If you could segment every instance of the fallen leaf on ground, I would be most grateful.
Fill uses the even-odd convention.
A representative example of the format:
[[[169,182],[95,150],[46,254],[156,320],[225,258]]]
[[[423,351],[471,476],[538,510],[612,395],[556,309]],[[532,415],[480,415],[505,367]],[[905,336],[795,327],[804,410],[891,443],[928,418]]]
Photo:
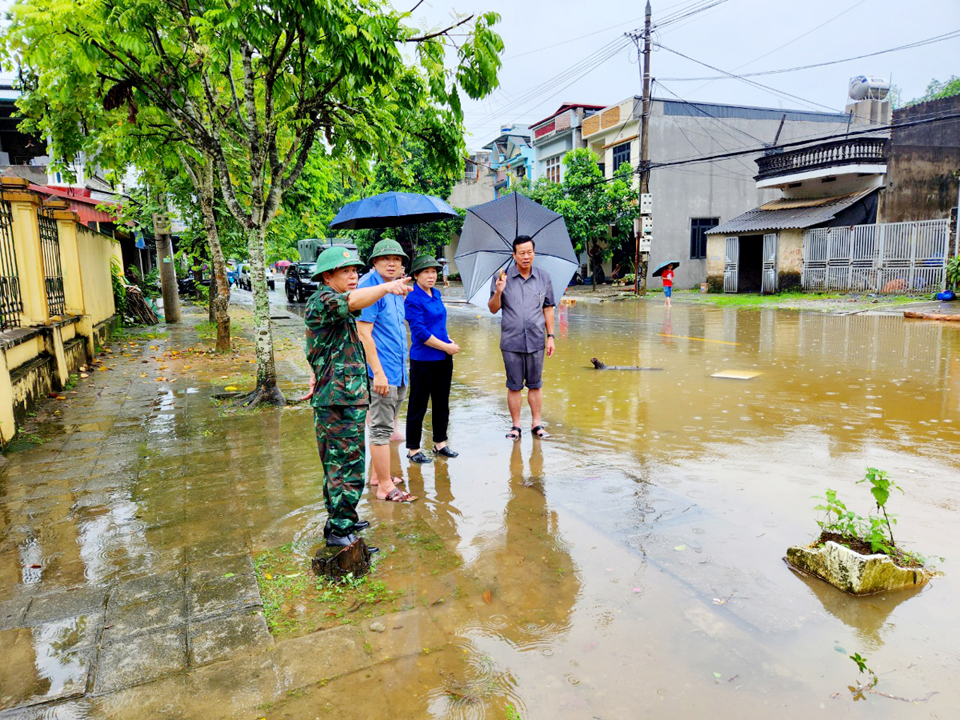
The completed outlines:
[[[482,595],[484,602],[488,605],[492,603],[492,592],[488,589],[483,591],[483,595]]]
[[[237,387],[233,386],[227,386],[223,389],[225,389],[225,391],[236,391],[237,389]]]

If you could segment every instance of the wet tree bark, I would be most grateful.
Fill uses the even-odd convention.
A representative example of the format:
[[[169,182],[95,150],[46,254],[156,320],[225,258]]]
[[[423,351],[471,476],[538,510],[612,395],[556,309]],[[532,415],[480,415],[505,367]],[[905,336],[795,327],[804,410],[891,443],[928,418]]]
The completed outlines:
[[[355,578],[361,577],[369,572],[371,564],[371,554],[362,538],[358,538],[353,544],[343,548],[320,548],[312,560],[312,568],[317,575],[338,579],[343,578],[350,574]]]
[[[265,273],[264,227],[247,229],[248,244],[254,311],[254,328],[257,365],[257,384],[254,390],[240,400],[241,405],[254,406],[263,404],[284,405],[286,401],[277,384],[276,367],[270,317],[268,291]]]
[[[202,191],[199,195],[202,215],[213,265],[213,281],[210,288],[210,320],[216,324],[217,331],[216,352],[221,353],[231,352],[231,338],[229,309],[230,289],[226,271],[226,265],[220,240],[214,207],[215,189],[213,160],[209,159],[204,162],[201,172]]]

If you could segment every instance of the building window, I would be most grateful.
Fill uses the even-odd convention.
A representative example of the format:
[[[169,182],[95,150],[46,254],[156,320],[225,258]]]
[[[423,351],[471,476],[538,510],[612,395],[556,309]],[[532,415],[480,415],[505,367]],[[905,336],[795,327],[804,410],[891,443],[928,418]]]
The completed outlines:
[[[616,146],[613,148],[612,157],[612,170],[615,175],[620,165],[624,163],[630,163],[630,141]]]
[[[561,180],[561,157],[559,156],[552,157],[546,160],[546,176],[548,180],[555,183],[559,183]]]
[[[605,172],[605,163],[600,162],[602,163],[598,163],[598,167],[600,171],[600,174],[602,177],[606,177]]]
[[[719,224],[719,218],[694,218],[691,220],[690,249],[690,259],[705,259],[707,255],[707,231],[715,227]]]

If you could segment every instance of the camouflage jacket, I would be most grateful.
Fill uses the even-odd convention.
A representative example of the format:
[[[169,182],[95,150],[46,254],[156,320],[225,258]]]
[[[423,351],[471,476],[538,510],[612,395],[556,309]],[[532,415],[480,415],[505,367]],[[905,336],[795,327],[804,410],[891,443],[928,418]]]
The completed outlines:
[[[337,293],[328,286],[320,285],[318,291],[312,295],[307,304],[305,316],[306,330],[305,348],[308,361],[316,376],[316,388],[310,403],[315,407],[332,406],[364,406],[369,404],[369,384],[366,368],[365,354],[358,335],[355,318],[359,313],[349,311],[346,294]]]

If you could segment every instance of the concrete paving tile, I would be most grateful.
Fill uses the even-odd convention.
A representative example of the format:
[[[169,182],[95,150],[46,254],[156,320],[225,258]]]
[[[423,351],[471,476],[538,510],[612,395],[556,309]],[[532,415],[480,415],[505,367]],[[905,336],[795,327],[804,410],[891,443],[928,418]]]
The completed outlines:
[[[116,605],[111,601],[105,620],[103,643],[108,644],[117,641],[125,636],[158,630],[164,628],[181,626],[186,620],[185,597],[182,591],[149,596],[121,605]]]
[[[39,706],[27,707],[0,712],[0,720],[86,720],[97,717],[93,710],[93,702],[87,699],[62,701],[56,704],[46,704]]]
[[[35,596],[30,604],[23,623],[28,626],[38,625],[45,622],[83,615],[92,615],[101,613],[104,608],[107,590],[100,587],[89,587],[51,594]]]
[[[96,695],[147,683],[183,671],[186,665],[186,646],[185,627],[126,638],[122,641],[103,646],[99,654],[94,691]]]
[[[108,613],[115,607],[120,607],[164,593],[183,592],[184,588],[184,579],[182,571],[175,570],[137,578],[119,584],[111,592],[108,604]]]
[[[30,595],[21,594],[6,600],[0,601],[0,631],[7,630],[20,627],[30,601]]]
[[[236,654],[269,647],[274,644],[261,611],[247,611],[223,617],[189,624],[188,633],[189,661],[190,667],[198,667],[231,658]]]
[[[5,650],[4,661],[0,666],[0,710],[8,709],[80,696],[86,692],[88,679],[95,652],[92,643],[95,633],[86,624],[86,618],[72,618],[34,627],[0,633],[0,640]],[[10,637],[9,633],[16,633],[15,637]]]
[[[122,689],[95,697],[91,699],[92,709],[90,718],[110,718],[110,720],[143,720],[147,718],[180,719],[189,717],[189,710],[195,702],[185,674],[174,674],[143,684]]]
[[[256,579],[251,575],[236,575],[232,577],[206,581],[195,584],[191,581],[188,592],[190,620],[216,615],[225,614],[244,608],[262,605]]]
[[[294,689],[312,685],[321,681],[354,672],[374,664],[375,659],[364,650],[364,640],[355,627],[344,626],[276,643],[277,664],[285,686]]]
[[[221,533],[219,526],[210,528],[210,520],[208,516],[204,524],[200,522],[199,518],[187,523],[194,529],[193,541],[186,546],[186,554],[187,562],[194,565],[207,559],[234,556],[241,552],[249,552],[251,547],[251,539],[246,529],[238,529],[226,536]],[[199,528],[200,532],[195,532]]]
[[[233,555],[204,559],[190,564],[187,569],[187,576],[193,584],[221,578],[228,573],[236,575],[254,575],[255,571],[251,557],[247,553],[239,554],[235,551]]]

